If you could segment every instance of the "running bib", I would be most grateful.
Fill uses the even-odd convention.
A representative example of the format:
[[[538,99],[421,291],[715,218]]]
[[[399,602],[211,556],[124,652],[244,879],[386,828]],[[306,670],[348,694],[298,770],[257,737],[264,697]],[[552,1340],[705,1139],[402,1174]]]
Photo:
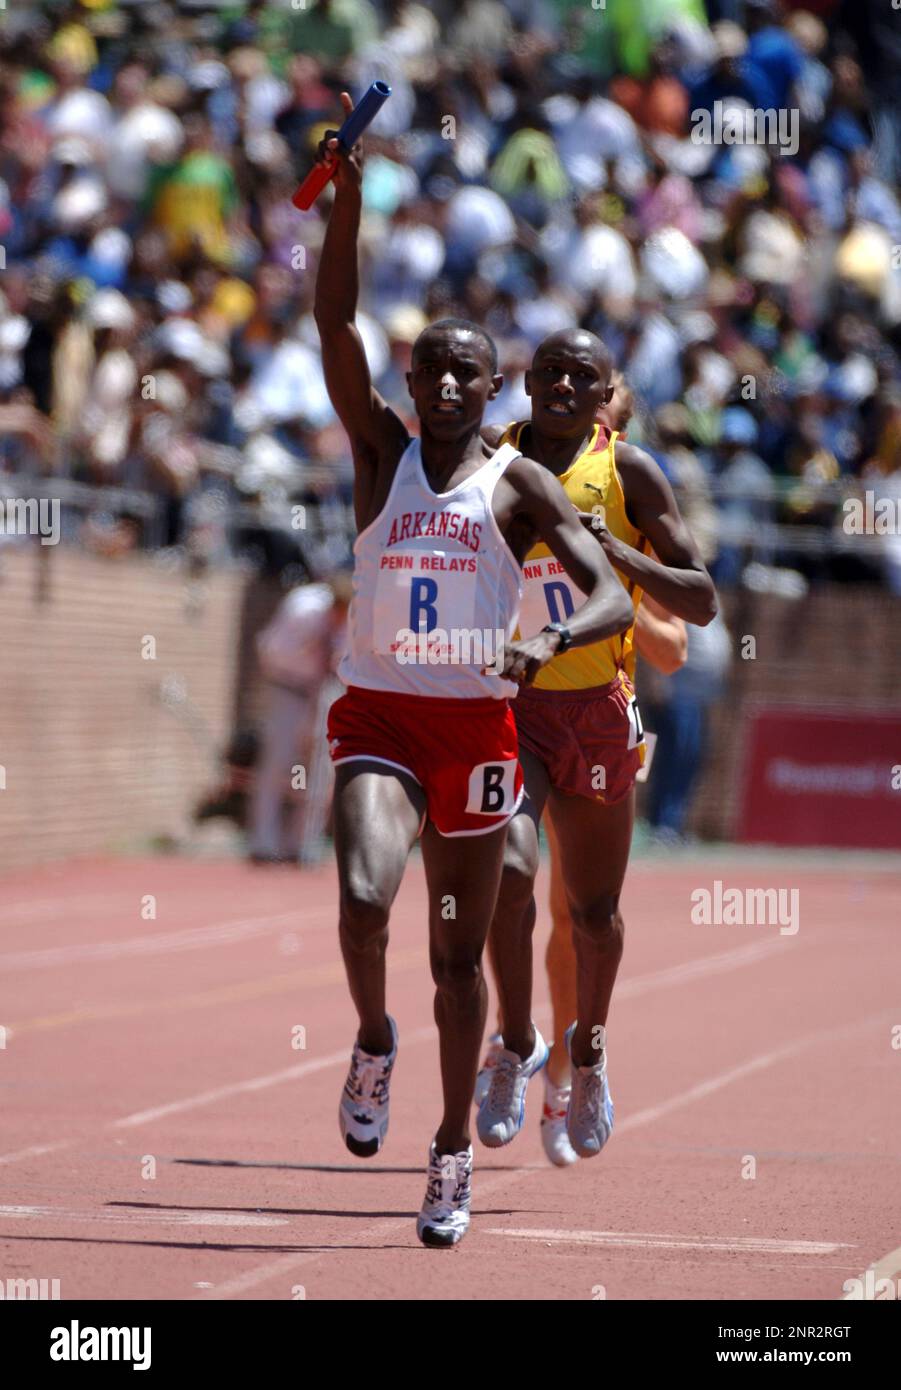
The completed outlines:
[[[557,622],[565,624],[573,614],[586,600],[586,596],[569,577],[561,563],[552,556],[526,562],[523,567],[524,586],[520,612],[519,631],[522,639],[536,636],[548,623]]]
[[[471,814],[493,816],[512,813],[516,800],[516,779],[517,759],[499,762],[480,764],[473,768],[469,776],[466,812]]]
[[[629,731],[627,743],[627,751],[635,748],[645,741],[645,734],[636,697],[633,695],[628,699],[627,714],[629,725]]]
[[[646,731],[644,739],[645,745],[645,757],[641,767],[636,773],[635,778],[636,782],[647,782],[650,771],[657,739],[657,735],[651,731]]]
[[[376,581],[373,632],[373,651],[382,655],[397,655],[400,634],[411,631],[416,634],[474,630],[478,571],[476,556],[431,549],[407,550],[394,553],[388,552],[381,555]]]

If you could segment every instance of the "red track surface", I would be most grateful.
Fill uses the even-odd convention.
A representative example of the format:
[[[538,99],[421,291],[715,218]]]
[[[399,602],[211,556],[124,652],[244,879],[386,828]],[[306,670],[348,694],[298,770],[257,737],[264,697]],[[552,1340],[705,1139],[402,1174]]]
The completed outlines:
[[[618,1125],[603,1155],[560,1172],[546,1164],[539,1142],[540,1082],[530,1092],[525,1130],[505,1151],[476,1150],[472,1228],[457,1251],[428,1251],[417,1243],[413,1221],[423,1195],[426,1149],[439,1117],[438,1069],[424,926],[424,886],[419,862],[412,862],[393,915],[389,999],[401,1031],[388,1144],[374,1162],[356,1161],[342,1148],[336,1115],[354,1024],[335,938],[335,873],[253,869],[238,863],[158,859],[75,864],[3,880],[0,1021],[11,1031],[0,1055],[0,1277],[59,1278],[62,1298],[257,1298],[316,1298],[568,1299],[621,1298],[842,1298],[842,1283],[901,1245],[901,1051],[892,1048],[892,1026],[901,1024],[900,873],[706,861],[637,862],[626,885],[627,951],[609,1026],[610,1072]],[[783,937],[775,926],[692,926],[689,894],[719,878],[731,886],[798,887],[801,931]],[[156,920],[142,920],[141,902],[150,893],[157,899]],[[545,981],[539,971],[538,1020],[547,1022]],[[744,1156],[756,1158],[756,1178],[742,1177]],[[295,1025],[305,1028],[305,1049],[291,1047]]]

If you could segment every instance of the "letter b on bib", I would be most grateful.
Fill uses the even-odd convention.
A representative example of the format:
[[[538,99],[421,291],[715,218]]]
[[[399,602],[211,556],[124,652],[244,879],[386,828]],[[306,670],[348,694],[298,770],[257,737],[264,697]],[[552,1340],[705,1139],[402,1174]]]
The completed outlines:
[[[512,812],[515,801],[515,778],[517,763],[516,759],[476,765],[472,770],[469,779],[469,790],[466,813],[489,816],[507,815]]]
[[[438,627],[438,617],[435,603],[438,593],[438,584],[433,578],[417,578],[412,581],[411,591],[409,628],[415,633],[430,632]]]

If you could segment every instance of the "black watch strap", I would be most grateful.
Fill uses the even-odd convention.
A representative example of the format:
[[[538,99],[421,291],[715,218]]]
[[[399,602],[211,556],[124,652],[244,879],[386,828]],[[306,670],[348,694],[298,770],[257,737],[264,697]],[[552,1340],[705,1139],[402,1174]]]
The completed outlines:
[[[570,631],[563,623],[549,623],[541,631],[549,632],[553,632],[559,635],[560,641],[557,652],[558,655],[567,651],[572,645],[572,636]]]

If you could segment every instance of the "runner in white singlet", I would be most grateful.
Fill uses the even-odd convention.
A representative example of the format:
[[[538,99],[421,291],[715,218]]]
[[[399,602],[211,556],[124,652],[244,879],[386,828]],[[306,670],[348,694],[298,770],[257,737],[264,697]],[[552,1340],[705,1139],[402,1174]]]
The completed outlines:
[[[385,1007],[385,958],[388,918],[412,845],[420,834],[429,898],[430,953],[440,1045],[444,1111],[430,1149],[426,1195],[416,1227],[426,1245],[452,1246],[468,1229],[472,1162],[469,1113],[487,1005],[480,960],[499,885],[507,823],[518,804],[522,781],[509,696],[560,650],[622,632],[633,622],[633,606],[600,549],[584,531],[556,481],[514,449],[491,451],[479,434],[484,408],[501,387],[494,344],[477,325],[453,319],[429,326],[415,343],[408,382],[421,430],[417,441],[373,388],[355,318],[357,295],[357,239],[361,214],[362,153],[359,145],[345,155],[331,138],[319,147],[338,158],[335,192],[317,274],[315,310],[329,395],[352,443],[357,525],[355,595],[349,619],[350,651],[341,673],[348,691],[330,710],[328,734],[336,772],[335,839],[340,888],[340,941],[359,1027],[338,1115],[347,1148],[363,1158],[379,1151],[388,1127],[388,1091],[398,1032]],[[518,617],[521,561],[537,539],[543,539],[586,598],[564,627],[509,641]],[[498,631],[504,644],[500,653],[487,650]],[[536,1046],[533,1067],[542,1066],[547,1052]]]

